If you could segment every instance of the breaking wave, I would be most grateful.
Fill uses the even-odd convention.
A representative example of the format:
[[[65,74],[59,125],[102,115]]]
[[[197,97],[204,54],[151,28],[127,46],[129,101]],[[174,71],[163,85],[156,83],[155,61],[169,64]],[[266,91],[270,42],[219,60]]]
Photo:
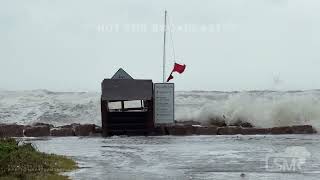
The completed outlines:
[[[267,127],[309,124],[320,130],[320,90],[311,90],[309,91],[289,91],[285,92],[273,91],[247,91],[243,92],[193,91],[188,91],[176,92],[175,105],[175,117],[177,121],[188,120],[193,120],[205,123],[213,119],[223,119],[228,125],[239,120],[249,122],[255,126],[260,127]],[[100,93],[94,92],[55,92],[44,90],[35,90],[31,91],[0,91],[0,123],[7,123],[30,124],[36,122],[50,123],[56,125],[60,125],[74,123],[92,123],[100,125]]]

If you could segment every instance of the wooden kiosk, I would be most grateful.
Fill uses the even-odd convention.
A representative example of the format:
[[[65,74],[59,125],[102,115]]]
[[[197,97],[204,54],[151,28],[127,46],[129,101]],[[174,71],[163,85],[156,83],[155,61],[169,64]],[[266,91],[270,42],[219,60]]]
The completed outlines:
[[[153,131],[154,127],[153,102],[153,84],[152,80],[135,80],[123,70],[119,69],[117,73],[110,79],[104,79],[102,83],[101,108],[102,122],[102,128],[103,136],[120,135],[147,135]]]

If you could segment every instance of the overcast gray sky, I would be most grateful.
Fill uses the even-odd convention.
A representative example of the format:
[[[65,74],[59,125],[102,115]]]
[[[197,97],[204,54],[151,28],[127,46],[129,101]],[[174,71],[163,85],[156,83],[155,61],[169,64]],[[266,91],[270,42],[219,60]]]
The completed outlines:
[[[162,46],[163,37],[162,32],[158,30],[158,26],[163,24],[164,9],[168,9],[177,62],[187,64],[186,73],[174,76],[177,90],[232,90],[273,89],[282,90],[305,89],[315,89],[320,88],[320,48],[320,1],[316,0],[163,0],[58,0],[0,0],[0,89],[16,90],[45,89],[63,91],[99,91],[101,79],[111,77],[120,66],[135,78],[153,79],[154,82],[160,82],[162,78]],[[170,35],[168,39],[167,72],[172,68],[173,60],[172,45]]]

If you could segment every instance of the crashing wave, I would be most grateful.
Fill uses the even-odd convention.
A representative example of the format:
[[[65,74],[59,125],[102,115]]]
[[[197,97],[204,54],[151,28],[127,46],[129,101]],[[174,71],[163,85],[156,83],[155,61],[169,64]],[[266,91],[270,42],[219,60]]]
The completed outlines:
[[[309,91],[289,91],[285,92],[279,91],[247,91],[243,92],[201,91],[184,91],[176,92],[175,103],[175,118],[179,121],[185,121],[192,120],[201,122],[205,124],[216,120],[223,121],[227,124],[232,124],[238,121],[243,121],[248,122],[257,127],[267,127],[297,125],[309,124],[316,128],[320,128],[320,90],[311,90]],[[61,125],[73,123],[91,123],[100,125],[100,93],[96,92],[56,92],[45,90],[35,90],[31,91],[0,91],[0,123],[7,123],[29,124],[37,122],[48,123],[55,125]]]

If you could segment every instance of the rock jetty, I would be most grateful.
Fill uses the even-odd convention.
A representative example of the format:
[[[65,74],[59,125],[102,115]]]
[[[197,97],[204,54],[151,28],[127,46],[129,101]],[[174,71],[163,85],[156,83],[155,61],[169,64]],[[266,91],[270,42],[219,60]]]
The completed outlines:
[[[172,135],[177,136],[200,135],[235,135],[239,134],[246,135],[270,134],[274,135],[287,134],[312,134],[317,133],[315,129],[310,125],[284,126],[286,127],[260,128],[249,126],[244,127],[232,125],[233,126],[221,126],[221,127],[213,125],[203,126],[198,124],[192,125],[191,123],[185,124],[177,123],[173,125],[159,126],[155,127],[153,132],[149,135]],[[0,137],[40,137],[51,136],[55,137],[72,136],[101,136],[102,131],[100,127],[94,124],[73,124],[61,126],[56,127],[50,124],[38,123],[30,125],[6,124],[0,124]]]

